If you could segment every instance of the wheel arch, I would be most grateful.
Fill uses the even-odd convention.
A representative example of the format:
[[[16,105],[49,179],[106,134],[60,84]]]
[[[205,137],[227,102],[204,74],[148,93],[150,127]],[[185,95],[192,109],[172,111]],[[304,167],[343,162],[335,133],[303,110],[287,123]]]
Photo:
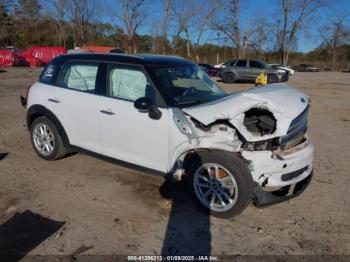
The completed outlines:
[[[27,110],[26,121],[26,125],[29,130],[31,126],[35,120],[39,117],[44,116],[50,120],[55,126],[61,137],[63,141],[64,146],[68,147],[70,146],[70,142],[67,134],[63,126],[55,114],[45,107],[41,105],[33,105]]]
[[[182,169],[186,172],[195,158],[199,156],[200,154],[213,153],[219,153],[219,152],[227,154],[231,154],[242,160],[247,166],[248,169],[249,161],[247,160],[238,152],[229,151],[224,149],[214,148],[203,148],[199,147],[201,148],[193,148],[185,151],[178,155],[173,164],[173,166],[172,170],[174,171],[177,169]]]

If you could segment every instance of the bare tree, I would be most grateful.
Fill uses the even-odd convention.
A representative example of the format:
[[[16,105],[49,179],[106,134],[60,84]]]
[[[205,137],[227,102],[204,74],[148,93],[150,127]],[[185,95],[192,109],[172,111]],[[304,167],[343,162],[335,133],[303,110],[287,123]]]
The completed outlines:
[[[94,0],[70,0],[70,10],[72,22],[72,26],[74,42],[74,46],[81,45],[86,45],[88,42],[88,30],[87,28],[89,23],[93,17],[96,13],[97,7],[97,3],[102,3]]]
[[[223,33],[226,37],[232,41],[234,48],[234,53],[238,58],[242,58],[246,56],[246,51],[249,44],[249,39],[253,33],[253,29],[249,26],[244,30],[240,28],[239,21],[239,17],[240,9],[239,0],[230,0],[232,1],[224,0],[218,0],[214,2],[218,10],[217,14],[212,23],[213,29]]]
[[[117,16],[122,23],[122,26],[127,36],[126,46],[128,53],[137,53],[138,48],[137,41],[137,32],[142,24],[145,23],[145,19],[147,18],[147,10],[145,7],[145,0],[122,0],[121,7],[121,13],[119,9],[117,9],[114,15]],[[121,0],[117,0],[118,4],[115,6],[119,7],[120,1]]]
[[[66,16],[66,9],[68,6],[68,0],[50,0],[52,1],[48,1],[45,7],[47,12],[47,16],[46,17],[49,24],[56,33],[57,39],[58,44],[61,45],[66,46],[66,39],[67,23],[65,22]]]
[[[192,30],[191,34],[193,37],[193,52],[197,61],[198,64],[199,62],[199,55],[198,53],[201,42],[205,33],[210,27],[211,18],[212,16],[215,12],[216,11],[214,6],[209,4],[205,1],[198,3],[195,9],[196,10],[196,14],[191,21],[192,26]]]
[[[345,20],[346,16],[345,15],[342,15],[338,16],[334,17],[336,18],[331,19],[325,27],[320,29],[320,32],[321,36],[324,40],[324,44],[329,47],[330,47],[332,56],[332,69],[334,70],[336,69],[337,53],[338,48],[343,45],[347,43],[350,39],[350,28],[345,26]]]
[[[298,33],[308,21],[309,18],[314,15],[316,11],[326,5],[326,0],[280,0],[283,13],[283,21],[282,26],[280,30],[279,36],[279,45],[280,61],[283,65],[287,64],[290,52],[293,46],[296,42],[297,35]]]
[[[162,21],[161,25],[162,39],[162,53],[165,54],[166,54],[168,42],[168,34],[169,28],[171,21],[172,7],[171,0],[163,0],[164,10],[163,18]]]
[[[173,38],[173,43],[176,51],[178,43],[178,42],[181,35],[183,33],[185,34],[186,42],[186,49],[187,57],[191,58],[191,51],[190,28],[190,23],[192,18],[196,15],[197,11],[194,7],[192,2],[182,1],[178,1],[175,0],[171,1],[173,13],[174,20],[176,25],[174,26],[176,27],[175,34]]]
[[[258,18],[254,21],[255,27],[252,34],[250,42],[250,46],[255,50],[256,50],[256,55],[258,59],[263,59],[264,61],[264,55],[267,50],[272,46],[274,42],[272,36],[274,35],[273,28],[274,28],[271,22],[265,17],[256,17]]]

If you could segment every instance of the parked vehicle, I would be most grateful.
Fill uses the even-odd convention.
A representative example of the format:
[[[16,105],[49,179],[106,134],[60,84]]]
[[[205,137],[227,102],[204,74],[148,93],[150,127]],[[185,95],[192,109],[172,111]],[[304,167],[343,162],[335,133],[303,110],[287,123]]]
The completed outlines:
[[[309,64],[301,64],[293,66],[293,69],[298,72],[320,72],[320,69]]]
[[[220,69],[216,68],[213,66],[209,64],[198,64],[203,71],[207,73],[210,77],[215,77],[219,76]]]
[[[287,66],[284,66],[280,64],[269,64],[269,66],[273,68],[278,70],[278,72],[283,73],[285,71],[286,71],[290,74],[288,75],[291,75],[295,74],[295,71],[291,68]]]
[[[259,206],[282,201],[300,194],[308,184],[312,176],[313,146],[306,135],[309,105],[307,96],[296,89],[283,84],[274,84],[228,95],[196,65],[185,59],[168,56],[144,55],[136,56],[117,54],[69,54],[57,57],[50,62],[43,71],[39,80],[28,89],[26,98],[22,98],[22,104],[27,106],[26,120],[33,148],[38,156],[46,160],[55,160],[75,151],[90,153],[131,167],[177,179],[185,177],[194,197],[203,208],[215,216],[226,217],[237,215],[251,202]]]
[[[239,59],[235,60],[231,60],[226,62],[221,70],[219,77],[221,77],[225,83],[233,83],[237,81],[254,81],[261,73],[265,72],[267,75],[267,79],[268,83],[275,83],[288,81],[289,75],[287,71],[281,72],[279,70],[275,69],[260,61],[252,60]]]

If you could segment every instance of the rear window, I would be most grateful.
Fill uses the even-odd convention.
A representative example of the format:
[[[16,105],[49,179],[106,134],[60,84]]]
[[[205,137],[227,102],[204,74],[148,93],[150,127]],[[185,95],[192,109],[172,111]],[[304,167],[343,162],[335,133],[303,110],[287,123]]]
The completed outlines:
[[[238,62],[237,60],[236,66],[242,67],[246,67],[247,61],[245,60],[239,60]]]
[[[97,73],[99,64],[92,62],[75,62],[71,63],[66,63],[60,75],[58,82],[59,86],[76,90],[88,92],[95,92]]]
[[[57,68],[58,66],[54,64],[48,64],[43,71],[40,77],[39,81],[43,83],[52,84],[54,83],[57,73]]]
[[[265,67],[264,64],[261,63],[257,61],[250,61],[250,67],[262,69]]]

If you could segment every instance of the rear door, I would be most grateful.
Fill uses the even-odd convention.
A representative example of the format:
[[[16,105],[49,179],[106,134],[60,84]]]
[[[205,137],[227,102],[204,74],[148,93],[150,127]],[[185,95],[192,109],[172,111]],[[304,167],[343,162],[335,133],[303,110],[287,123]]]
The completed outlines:
[[[99,110],[99,116],[102,147],[102,151],[104,155],[141,166],[164,172],[167,172],[168,158],[168,140],[169,112],[167,108],[162,108],[158,107],[162,114],[159,120],[151,119],[147,112],[138,111],[134,106],[134,101],[142,97],[148,97],[153,103],[157,105],[157,98],[159,95],[143,67],[135,65],[111,64],[107,66],[106,79],[106,95],[100,97]]]
[[[42,90],[45,99],[46,107],[56,115],[63,126],[69,138],[70,144],[92,151],[99,153],[101,152],[98,119],[98,107],[97,82],[100,63],[83,61],[65,62],[58,77],[57,86],[46,86],[49,90]]]
[[[265,71],[266,71],[265,66],[264,64],[258,61],[252,60],[250,60],[249,63],[248,77],[253,80],[255,80],[259,74],[260,74]]]

